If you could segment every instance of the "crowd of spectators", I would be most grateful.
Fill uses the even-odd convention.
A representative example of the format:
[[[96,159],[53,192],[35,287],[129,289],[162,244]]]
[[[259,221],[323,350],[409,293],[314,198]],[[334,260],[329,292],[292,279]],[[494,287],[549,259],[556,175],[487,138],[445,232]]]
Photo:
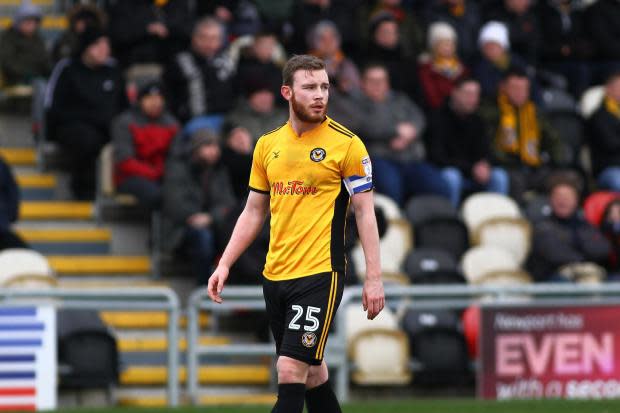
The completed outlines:
[[[287,109],[280,95],[281,68],[288,55],[307,53],[323,58],[331,81],[329,114],[361,137],[373,158],[375,190],[392,198],[401,207],[415,194],[436,194],[448,198],[456,208],[468,193],[482,190],[508,194],[523,205],[531,193],[544,193],[558,168],[575,170],[582,186],[554,184],[551,195],[555,221],[546,226],[554,235],[540,234],[539,243],[579,239],[561,232],[582,233],[577,214],[580,199],[594,188],[620,190],[620,3],[616,0],[581,1],[577,0],[229,0],[196,2],[188,0],[106,0],[96,5],[80,3],[68,11],[69,28],[46,50],[39,28],[42,13],[29,3],[19,8],[12,24],[0,37],[0,64],[5,84],[25,83],[49,75],[45,99],[47,139],[56,142],[70,159],[74,197],[91,200],[95,194],[95,162],[104,144],[113,143],[117,191],[134,194],[147,209],[164,211],[167,249],[185,252],[194,262],[198,277],[205,277],[244,198],[253,148],[261,134],[278,127],[287,120]],[[547,119],[544,94],[561,92],[576,103],[587,88],[605,83],[605,101],[589,120],[582,120],[592,155],[591,172],[578,163],[561,163],[562,136]],[[617,250],[620,215],[618,208],[610,210],[605,230]],[[562,198],[576,198],[572,211],[561,212]],[[259,273],[260,262],[247,267]]]

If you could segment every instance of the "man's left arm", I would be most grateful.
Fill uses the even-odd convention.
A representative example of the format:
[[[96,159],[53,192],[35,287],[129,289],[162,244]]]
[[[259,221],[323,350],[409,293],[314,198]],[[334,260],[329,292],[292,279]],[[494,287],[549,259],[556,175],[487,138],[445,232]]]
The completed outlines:
[[[362,299],[363,303],[364,311],[367,311],[367,318],[372,320],[378,315],[383,308],[385,304],[383,285],[381,277],[381,270],[379,248],[379,238],[373,200],[373,192],[371,191],[357,193],[352,195],[351,199],[355,212],[355,216],[360,240],[364,251],[366,266],[366,277],[364,282]]]

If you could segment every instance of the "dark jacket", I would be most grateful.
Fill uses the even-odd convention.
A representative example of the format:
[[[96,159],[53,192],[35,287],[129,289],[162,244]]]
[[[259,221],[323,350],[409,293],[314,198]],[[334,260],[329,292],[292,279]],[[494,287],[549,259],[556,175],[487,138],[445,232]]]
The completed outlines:
[[[134,176],[142,177],[155,182],[159,182],[164,173],[165,162],[173,139],[179,130],[178,123],[171,114],[165,112],[157,119],[151,119],[146,116],[137,108],[132,108],[120,114],[113,122],[111,129],[111,136],[114,149],[115,173],[115,184],[119,185],[128,178]]]
[[[172,56],[188,46],[194,22],[194,14],[191,8],[191,0],[175,0],[166,2],[164,6],[158,7],[153,0],[119,0],[107,8],[110,19],[109,28],[112,46],[117,57],[123,67],[136,63],[165,63]],[[147,32],[147,25],[159,22],[167,27],[169,34],[168,38],[161,39]]]
[[[79,35],[75,30],[75,26],[78,20],[82,20],[90,27],[95,27],[104,30],[107,25],[107,18],[104,12],[95,5],[85,4],[76,4],[68,13],[68,27],[55,42],[52,51],[52,59],[55,64],[62,59],[72,57],[77,49],[79,41]]]
[[[482,98],[491,98],[497,96],[498,88],[506,72],[510,69],[517,69],[525,71],[527,70],[527,65],[523,59],[513,53],[510,53],[510,62],[506,69],[503,69],[497,66],[483,56],[481,55],[474,66],[473,75],[480,82]]]
[[[484,123],[480,115],[476,113],[462,116],[456,113],[448,101],[443,107],[431,115],[426,140],[430,161],[440,166],[445,167],[451,166],[456,167],[466,176],[471,176],[472,166],[482,160],[490,160],[490,143]]]
[[[599,58],[609,60],[620,60],[620,3],[616,0],[599,0],[588,10],[589,29]]]
[[[0,66],[4,80],[7,85],[23,84],[29,83],[33,78],[40,77],[45,77],[49,74],[50,68],[50,64],[44,41],[38,32],[31,37],[25,37],[13,27],[9,27],[0,37]]]
[[[164,80],[167,87],[169,107],[173,110],[178,119],[185,122],[195,117],[210,114],[221,114],[229,111],[235,105],[235,66],[233,61],[226,52],[221,52],[212,59],[205,58],[191,51],[187,51],[177,54],[173,61],[169,64],[164,73]]]
[[[275,63],[271,62],[264,63],[253,57],[242,57],[238,64],[238,73],[237,77],[238,85],[238,90],[243,91],[257,83],[263,84],[267,85],[274,94],[277,101],[285,101],[281,97],[280,89],[282,84],[282,78],[281,69]]]
[[[596,176],[607,167],[620,165],[620,120],[611,113],[607,111],[603,103],[596,112],[591,117],[588,122],[588,134],[590,145],[593,172]]]
[[[171,156],[166,165],[163,187],[163,230],[164,250],[171,252],[181,245],[187,225],[187,220],[191,215],[202,212],[208,212],[213,218],[214,225],[224,224],[228,213],[238,204],[233,192],[230,176],[222,162],[210,167],[205,166],[192,160],[191,155],[183,141],[179,140],[175,145]]]
[[[588,59],[593,55],[594,49],[587,28],[584,12],[573,6],[567,13],[562,13],[559,8],[552,5],[550,0],[539,2],[539,9],[541,33],[542,38],[541,47],[542,59],[548,61],[563,61],[581,59]],[[568,53],[564,53],[562,49],[567,47]]]
[[[18,219],[19,201],[19,189],[9,166],[1,157],[0,160],[0,231],[5,231],[9,229],[10,224],[14,222]]]
[[[422,96],[418,80],[412,73],[417,64],[415,58],[406,56],[401,45],[394,49],[388,49],[378,45],[372,42],[365,57],[366,63],[379,62],[386,67],[388,72],[392,89],[397,91],[406,93],[413,101],[418,101]]]
[[[577,214],[569,219],[561,219],[553,216],[537,224],[534,229],[532,255],[530,259],[530,269],[536,281],[544,281],[559,270],[559,268],[567,264],[585,262],[604,263],[608,257],[610,246],[607,240],[600,231]]]
[[[47,111],[47,131],[54,140],[54,129],[59,125],[75,122],[85,122],[98,129],[105,135],[109,134],[110,121],[127,106],[127,101],[123,79],[120,71],[115,62],[111,60],[106,64],[97,68],[91,68],[84,65],[80,59],[63,59],[55,67],[48,84],[45,101],[45,107]]]

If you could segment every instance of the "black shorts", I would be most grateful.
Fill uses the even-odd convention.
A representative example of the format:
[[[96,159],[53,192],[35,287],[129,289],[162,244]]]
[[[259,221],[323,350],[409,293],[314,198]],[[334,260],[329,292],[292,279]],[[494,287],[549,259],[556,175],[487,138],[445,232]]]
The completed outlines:
[[[344,288],[344,275],[340,272],[328,272],[284,281],[272,281],[263,277],[263,289],[267,312],[272,332],[275,339],[277,354],[289,357],[313,365],[320,365],[323,359],[329,329],[341,300]]]

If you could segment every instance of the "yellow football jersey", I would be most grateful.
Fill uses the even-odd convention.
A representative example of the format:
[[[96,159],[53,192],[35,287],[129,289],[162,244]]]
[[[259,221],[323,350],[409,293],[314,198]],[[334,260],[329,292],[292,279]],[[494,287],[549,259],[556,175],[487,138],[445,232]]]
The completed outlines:
[[[264,272],[265,277],[274,281],[292,279],[319,273],[345,270],[344,244],[345,220],[351,194],[372,190],[372,169],[369,156],[363,143],[357,136],[330,118],[326,118],[319,126],[299,136],[295,133],[289,122],[261,137],[255,147],[249,185],[250,190],[270,195],[271,226],[270,231],[270,244]]]

